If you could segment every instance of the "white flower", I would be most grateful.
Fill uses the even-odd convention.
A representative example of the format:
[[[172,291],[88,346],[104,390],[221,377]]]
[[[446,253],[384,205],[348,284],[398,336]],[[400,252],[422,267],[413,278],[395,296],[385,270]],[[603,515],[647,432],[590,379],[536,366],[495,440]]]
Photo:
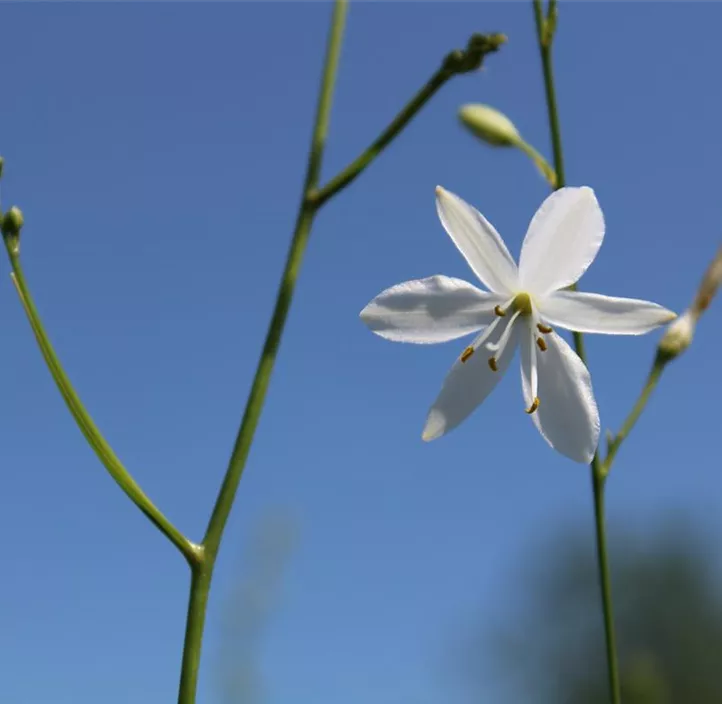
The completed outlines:
[[[428,415],[422,438],[428,441],[440,437],[461,423],[491,392],[510,363],[517,344],[521,346],[521,377],[527,412],[549,445],[575,461],[589,463],[597,447],[600,424],[589,372],[574,351],[552,328],[557,327],[588,333],[632,335],[646,333],[676,317],[674,313],[652,302],[564,290],[580,278],[597,254],[604,236],[604,218],[592,188],[561,188],[546,199],[532,219],[522,247],[518,268],[497,231],[480,213],[458,197],[437,186],[436,193],[437,210],[443,226],[475,274],[489,291],[483,291],[464,281],[439,275],[400,284],[384,291],[363,309],[361,317],[374,333],[396,342],[435,343],[453,340],[472,333],[479,333],[456,361]]]

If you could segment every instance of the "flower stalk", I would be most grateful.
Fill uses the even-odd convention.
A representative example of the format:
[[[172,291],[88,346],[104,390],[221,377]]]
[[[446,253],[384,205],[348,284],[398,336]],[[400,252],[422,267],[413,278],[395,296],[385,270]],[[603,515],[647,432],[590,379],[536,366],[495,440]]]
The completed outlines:
[[[609,693],[612,704],[621,704],[621,691],[611,588],[611,579],[607,549],[604,504],[604,495],[607,476],[600,460],[598,451],[596,451],[590,464],[595,520],[596,549],[600,579],[600,587],[604,626]],[[546,15],[544,13],[541,0],[532,0],[539,49],[543,74],[557,189],[566,185],[560,123],[554,79],[552,56],[552,47],[557,25],[558,9],[556,0],[549,0]],[[586,365],[586,355],[583,336],[581,332],[574,332],[573,336],[576,353]]]
[[[447,55],[441,67],[372,144],[355,160],[322,188],[318,186],[349,0],[335,0],[308,163],[296,224],[280,283],[275,306],[230,460],[201,545],[201,559],[193,566],[178,704],[194,704],[206,607],[216,558],[261,414],[314,219],[320,208],[357,178],[401,132],[438,90],[453,76],[479,68],[486,54],[496,51],[506,39],[501,35],[472,35],[465,50],[457,50]]]

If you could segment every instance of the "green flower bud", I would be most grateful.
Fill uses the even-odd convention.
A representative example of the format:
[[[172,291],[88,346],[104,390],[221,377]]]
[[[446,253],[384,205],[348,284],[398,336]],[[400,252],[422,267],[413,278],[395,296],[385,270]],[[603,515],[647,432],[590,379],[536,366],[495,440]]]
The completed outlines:
[[[6,237],[19,237],[22,228],[24,224],[24,218],[21,210],[17,207],[13,205],[5,214],[2,220],[2,234]]]
[[[518,146],[521,141],[521,137],[517,129],[508,117],[490,106],[479,104],[469,104],[461,107],[459,111],[459,119],[473,134],[492,146]]]

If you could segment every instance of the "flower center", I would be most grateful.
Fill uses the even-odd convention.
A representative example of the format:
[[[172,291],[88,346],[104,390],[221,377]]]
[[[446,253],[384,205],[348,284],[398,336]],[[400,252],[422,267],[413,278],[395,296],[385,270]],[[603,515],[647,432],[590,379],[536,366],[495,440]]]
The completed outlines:
[[[524,292],[521,292],[516,295],[512,302],[511,307],[515,312],[518,311],[521,316],[531,316],[533,311],[531,298],[529,294]]]
[[[535,314],[530,293],[520,292],[503,305],[495,305],[494,312],[496,317],[473,343],[464,350],[460,357],[461,363],[466,363],[482,344],[492,355],[487,359],[489,368],[494,372],[498,372],[500,359],[508,345],[515,322],[520,317],[531,318],[528,322],[529,328],[529,341],[531,345],[530,358],[530,384],[532,395],[531,405],[526,409],[526,413],[531,414],[535,413],[539,407],[540,401],[537,395],[538,384],[537,363],[537,347],[540,352],[545,352],[548,346],[542,335],[552,333],[552,328],[541,323]],[[490,342],[489,338],[501,323],[504,327],[497,342]]]

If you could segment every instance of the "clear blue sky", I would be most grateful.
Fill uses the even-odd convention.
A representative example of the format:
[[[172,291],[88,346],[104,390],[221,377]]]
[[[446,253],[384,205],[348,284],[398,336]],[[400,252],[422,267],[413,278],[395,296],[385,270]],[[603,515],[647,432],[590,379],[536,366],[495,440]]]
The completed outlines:
[[[357,313],[381,289],[407,279],[437,274],[471,276],[435,217],[433,189],[439,183],[480,207],[516,251],[547,186],[520,153],[484,149],[456,125],[456,110],[463,102],[488,102],[508,113],[531,143],[548,154],[548,135],[531,9],[527,3],[359,3],[351,7],[323,174],[329,178],[373,138],[451,49],[464,44],[471,31],[504,31],[511,41],[480,73],[454,79],[364,176],[320,213],[317,220],[265,411],[223,547],[209,613],[199,704],[222,701],[217,684],[224,620],[253,530],[267,513],[288,514],[299,532],[259,653],[268,704],[436,704],[455,700],[447,653],[472,615],[490,623],[516,613],[509,585],[528,548],[562,524],[593,537],[588,470],[552,453],[523,414],[517,370],[511,372],[479,412],[453,434],[429,445],[420,440],[423,420],[460,345],[419,347],[391,344],[369,333]],[[329,3],[129,4],[6,4],[2,10],[2,95],[0,152],[6,159],[2,204],[18,203],[27,216],[22,249],[29,282],[58,351],[90,411],[142,486],[189,536],[199,538],[226,463],[266,328],[297,207],[330,9]],[[4,268],[0,297],[3,374],[0,619],[0,700],[13,704],[115,704],[174,702],[186,604],[186,568],[184,562],[114,486],[78,433],[45,370]],[[597,260],[582,281],[583,289],[649,299],[682,311],[720,239],[722,213],[719,3],[562,3],[556,55],[559,96],[569,182],[595,187],[607,220],[607,237]],[[609,521],[641,525],[673,509],[693,513],[720,539],[720,304],[705,317],[691,351],[670,369],[637,429],[621,450],[608,490]],[[646,374],[658,334],[640,338],[588,338],[588,352],[604,427],[618,428]]]

